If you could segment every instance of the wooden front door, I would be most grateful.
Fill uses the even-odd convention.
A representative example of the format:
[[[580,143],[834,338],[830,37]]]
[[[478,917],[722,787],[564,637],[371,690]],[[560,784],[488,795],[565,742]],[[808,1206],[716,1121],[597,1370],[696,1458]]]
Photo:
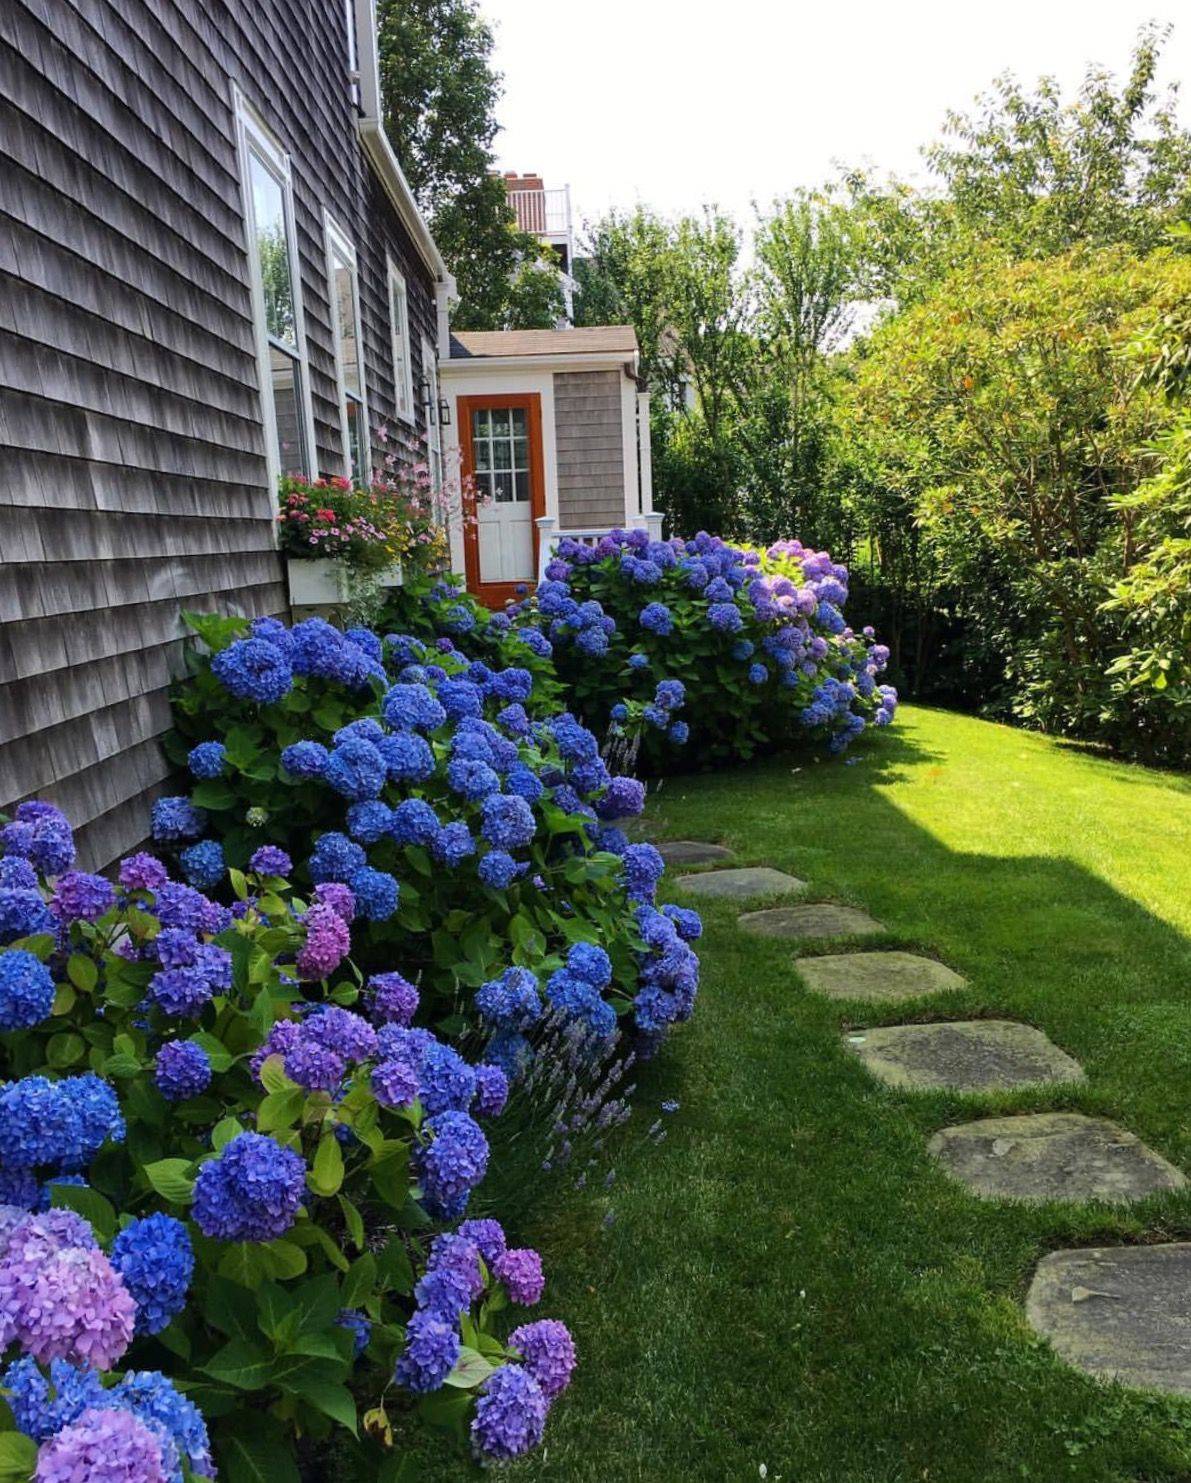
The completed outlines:
[[[538,530],[536,519],[545,514],[545,499],[540,396],[535,393],[459,397],[457,402],[463,472],[475,490],[464,497],[465,572],[468,590],[489,606],[496,607],[520,595],[517,588],[537,582]]]

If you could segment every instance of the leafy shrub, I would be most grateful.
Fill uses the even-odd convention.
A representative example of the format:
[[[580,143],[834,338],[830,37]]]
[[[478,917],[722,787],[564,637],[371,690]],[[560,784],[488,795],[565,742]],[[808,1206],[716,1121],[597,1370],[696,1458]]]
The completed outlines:
[[[791,540],[759,552],[701,534],[691,540],[651,541],[645,530],[613,531],[592,546],[564,538],[540,588],[511,615],[516,631],[534,628],[550,638],[558,674],[570,702],[591,726],[639,733],[643,763],[658,772],[673,766],[676,746],[705,766],[800,741],[824,741],[833,752],[842,751],[868,724],[885,725],[895,713],[896,693],[876,680],[888,656],[869,630],[855,635],[841,613],[847,597],[847,569]]]
[[[480,1456],[503,1459],[540,1441],[548,1406],[568,1381],[574,1351],[561,1323],[540,1319],[499,1337],[505,1308],[537,1304],[544,1284],[536,1252],[509,1250],[496,1220],[469,1221],[426,1240],[435,1223],[459,1221],[489,1162],[482,1120],[500,1116],[509,1084],[493,1064],[471,1065],[427,1030],[410,1028],[419,994],[398,974],[363,979],[349,959],[353,895],[336,882],[296,896],[282,849],[262,844],[245,872],[230,871],[231,906],[173,879],[157,857],[139,853],[121,863],[118,885],[71,869],[74,847],[66,820],[48,804],[22,804],[0,839],[0,1015],[12,1077],[0,1090],[0,1320],[10,1365],[3,1376],[18,1434],[8,1433],[5,1460],[55,1479],[109,1454],[145,1482],[211,1474],[203,1411],[222,1478],[297,1480],[296,1452],[336,1437],[372,1474],[416,1418],[465,1425]],[[194,809],[175,798],[156,810],[158,827],[176,835],[194,825]],[[135,1366],[105,1390],[98,1376],[121,1362]]]
[[[367,970],[400,969],[420,986],[427,1008],[447,1034],[458,1034],[474,1016],[469,995],[509,966],[528,969],[553,983],[578,945],[599,945],[609,971],[575,1009],[596,1022],[632,1012],[649,1050],[670,1021],[689,1015],[695,987],[685,953],[674,952],[662,968],[646,934],[662,860],[649,844],[631,844],[611,821],[641,812],[645,789],[632,779],[610,775],[595,737],[565,711],[531,720],[535,679],[518,665],[498,670],[461,656],[446,637],[430,649],[415,637],[350,630],[346,636],[316,618],[287,629],[275,621],[194,620],[213,653],[195,659],[193,676],[176,696],[177,749],[198,779],[188,798],[159,801],[153,817],[156,839],[174,849],[190,881],[206,888],[249,858],[263,834],[295,857],[299,882],[344,882],[355,894],[357,956]]]

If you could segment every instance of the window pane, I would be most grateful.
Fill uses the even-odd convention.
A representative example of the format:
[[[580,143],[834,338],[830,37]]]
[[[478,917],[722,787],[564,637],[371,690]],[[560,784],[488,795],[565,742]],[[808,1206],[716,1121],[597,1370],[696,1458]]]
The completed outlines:
[[[253,209],[253,220],[264,295],[266,324],[270,336],[296,348],[296,323],[289,248],[287,240],[284,195],[281,184],[256,154],[250,152],[250,181]]]
[[[508,472],[499,472],[492,475],[494,498],[499,503],[511,502],[514,497],[512,480],[514,476]]]
[[[355,276],[349,265],[335,257],[334,262],[334,296],[345,386],[347,391],[357,396],[362,395],[362,383],[360,371],[360,348],[357,337],[358,317],[356,299]]]
[[[510,410],[511,414],[513,434],[519,438],[524,438],[527,434],[525,409],[515,408]]]
[[[357,482],[364,483],[367,477],[365,432],[362,402],[349,396],[346,405],[349,451],[352,479]]]
[[[480,410],[473,413],[473,435],[477,438],[486,438],[490,431],[490,416],[488,410]]]
[[[494,442],[493,449],[495,467],[505,469],[512,467],[512,452],[510,443],[503,438]]]
[[[491,446],[487,440],[479,440],[474,443],[474,459],[477,472],[487,471],[491,466]]]
[[[524,470],[528,468],[528,447],[527,440],[519,438],[513,441],[513,466],[518,469]]]
[[[507,437],[509,433],[509,409],[493,409],[491,415],[493,435]]]
[[[303,472],[306,465],[304,453],[304,426],[302,409],[300,368],[296,359],[274,345],[270,345],[270,355],[277,438],[278,463],[282,472]]]
[[[514,499],[520,502],[528,501],[530,497],[529,478],[527,471],[513,473],[514,485]]]

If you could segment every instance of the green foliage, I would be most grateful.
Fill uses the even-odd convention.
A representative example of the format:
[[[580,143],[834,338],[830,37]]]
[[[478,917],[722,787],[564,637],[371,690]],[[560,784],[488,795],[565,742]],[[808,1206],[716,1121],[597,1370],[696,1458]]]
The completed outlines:
[[[495,109],[501,95],[501,79],[492,66],[493,35],[472,0],[379,0],[378,45],[387,130],[419,204],[427,212],[437,242],[456,277],[461,299],[453,323],[462,329],[551,328],[559,321],[563,305],[561,285],[537,239],[517,230],[501,179],[492,174],[495,162],[492,145],[497,128]]]
[[[883,488],[896,491],[927,537],[939,575],[949,584],[978,643],[1001,652],[1014,715],[1049,729],[1100,737],[1116,745],[1161,755],[1172,741],[1130,706],[1128,687],[1113,687],[1105,675],[1122,643],[1102,604],[1115,573],[1131,563],[1130,494],[1153,466],[1149,440],[1169,418],[1160,398],[1137,379],[1128,347],[1136,334],[1149,333],[1191,292],[1191,261],[1160,251],[1142,259],[1120,247],[1078,251],[1035,263],[975,265],[958,271],[928,298],[877,330],[856,365],[850,426]]]

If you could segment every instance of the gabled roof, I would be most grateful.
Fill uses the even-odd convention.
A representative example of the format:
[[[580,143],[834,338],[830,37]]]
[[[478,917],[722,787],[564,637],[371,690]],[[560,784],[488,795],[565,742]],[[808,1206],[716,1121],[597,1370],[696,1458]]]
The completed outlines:
[[[587,355],[598,354],[635,356],[639,348],[632,325],[615,325],[553,330],[517,330],[486,332],[452,332],[449,353],[452,360],[501,357]]]

